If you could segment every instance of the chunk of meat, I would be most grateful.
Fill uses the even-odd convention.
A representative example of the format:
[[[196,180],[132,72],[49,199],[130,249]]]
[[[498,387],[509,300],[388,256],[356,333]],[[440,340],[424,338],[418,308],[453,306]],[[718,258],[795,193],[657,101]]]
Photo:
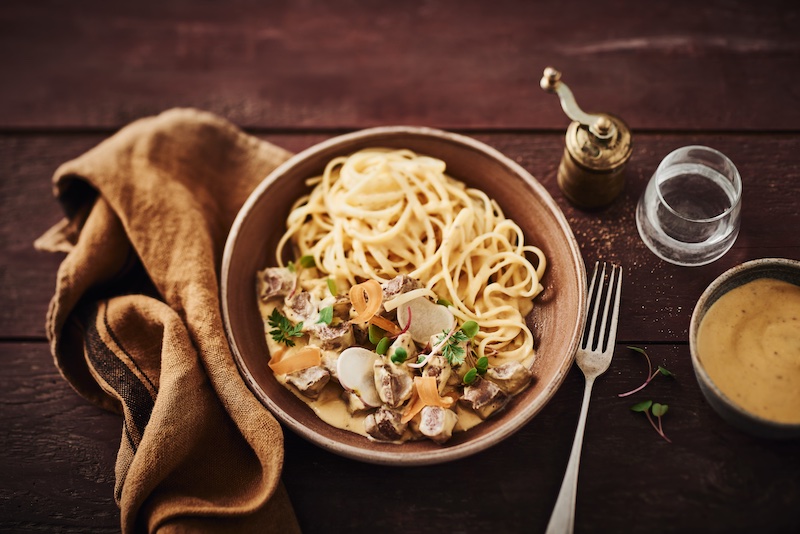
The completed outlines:
[[[388,281],[381,284],[383,292],[383,300],[388,300],[398,295],[421,287],[420,283],[416,279],[403,275],[398,275],[398,276]]]
[[[328,325],[324,323],[314,323],[303,329],[308,332],[310,336],[310,344],[316,345],[325,350],[333,350],[341,352],[342,350],[355,344],[355,340],[351,323],[340,323],[336,325]]]
[[[284,309],[286,317],[295,324],[308,321],[318,313],[315,305],[309,292],[302,291],[284,299],[285,304]]]
[[[486,378],[496,384],[508,394],[513,395],[523,390],[530,383],[532,376],[530,370],[518,362],[512,361],[496,367],[490,368],[486,374]]]
[[[298,389],[304,395],[312,399],[316,399],[321,391],[330,379],[330,372],[322,366],[316,366],[291,373],[287,375],[286,381]]]
[[[510,398],[501,388],[491,381],[479,378],[476,382],[464,388],[463,396],[458,400],[470,407],[478,416],[485,420],[494,413],[504,408]]]
[[[273,267],[269,267],[257,273],[257,280],[259,297],[264,301],[277,296],[288,296],[295,287],[296,281],[296,275],[287,268]]]
[[[450,439],[454,427],[458,419],[457,414],[451,410],[436,406],[425,406],[422,410],[420,415],[419,432],[425,436],[440,444],[445,442]]]
[[[376,360],[373,368],[375,385],[379,396],[382,402],[392,407],[397,407],[410,398],[412,393],[413,379],[408,368],[402,365],[398,365],[382,359]]]
[[[422,376],[432,376],[436,378],[439,393],[442,394],[448,383],[452,370],[451,366],[445,357],[439,353],[431,358],[429,362],[425,367]]]
[[[365,429],[370,438],[377,441],[397,441],[401,439],[408,425],[401,422],[402,414],[398,411],[384,406],[379,408],[365,418]]]

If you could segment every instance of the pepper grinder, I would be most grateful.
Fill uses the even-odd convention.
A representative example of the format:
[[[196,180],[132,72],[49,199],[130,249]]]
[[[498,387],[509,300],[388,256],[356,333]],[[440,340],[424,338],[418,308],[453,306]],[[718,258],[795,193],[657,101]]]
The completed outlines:
[[[609,204],[622,192],[624,185],[624,168],[632,153],[632,141],[629,127],[618,117],[605,113],[589,114],[580,109],[569,87],[561,81],[561,72],[548,66],[544,71],[540,84],[543,90],[558,95],[563,110],[572,121],[566,132],[565,148],[558,171],[558,184],[567,198],[578,207],[587,208],[598,208]]]

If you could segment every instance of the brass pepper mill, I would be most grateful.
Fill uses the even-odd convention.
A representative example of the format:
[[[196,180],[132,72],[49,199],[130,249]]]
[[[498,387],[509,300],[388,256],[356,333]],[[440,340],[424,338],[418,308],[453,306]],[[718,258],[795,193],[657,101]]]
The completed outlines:
[[[570,89],[560,79],[562,74],[551,66],[544,70],[540,85],[545,91],[557,94],[560,99],[562,108],[568,117],[573,121],[567,129],[565,150],[558,171],[558,183],[567,198],[576,205],[583,208],[597,208],[609,204],[622,192],[624,185],[624,168],[632,153],[632,143],[630,130],[621,118],[605,113],[591,114],[586,113],[578,106]]]

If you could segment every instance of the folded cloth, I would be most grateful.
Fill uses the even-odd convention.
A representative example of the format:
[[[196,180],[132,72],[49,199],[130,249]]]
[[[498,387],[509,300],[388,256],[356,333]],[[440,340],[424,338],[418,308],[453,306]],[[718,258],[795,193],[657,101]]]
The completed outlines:
[[[221,118],[197,110],[177,109],[132,123],[85,154],[61,166],[54,175],[55,191],[68,217],[36,241],[36,248],[68,252],[58,271],[56,288],[47,317],[47,332],[56,365],[76,391],[94,403],[123,415],[122,438],[116,464],[115,497],[120,508],[122,532],[300,532],[280,477],[283,459],[283,436],[279,424],[252,395],[238,373],[224,334],[218,291],[218,276],[225,239],[237,212],[252,189],[290,153],[246,134]]]

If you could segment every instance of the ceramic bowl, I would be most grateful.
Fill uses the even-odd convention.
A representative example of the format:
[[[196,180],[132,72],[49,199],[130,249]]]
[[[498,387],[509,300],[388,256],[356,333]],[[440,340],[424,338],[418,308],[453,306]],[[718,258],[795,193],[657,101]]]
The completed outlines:
[[[319,446],[346,457],[379,464],[416,465],[439,463],[467,456],[497,443],[521,428],[545,406],[562,383],[574,357],[583,327],[586,307],[586,275],[579,248],[567,221],[557,205],[542,185],[520,166],[494,149],[471,138],[433,129],[414,127],[379,127],[336,137],[301,152],[280,166],[259,185],[244,204],[233,225],[224,250],[221,278],[221,297],[225,327],[233,354],[242,376],[256,397],[290,429]],[[322,421],[301,401],[276,381],[267,365],[268,357],[263,324],[257,308],[255,285],[256,271],[276,263],[274,250],[285,228],[285,220],[294,201],[309,190],[304,180],[321,174],[326,163],[335,157],[349,154],[366,147],[407,148],[445,161],[448,174],[473,187],[480,188],[499,203],[505,214],[522,227],[528,242],[542,248],[548,260],[543,292],[536,298],[534,309],[526,319],[534,332],[537,356],[533,371],[536,380],[528,389],[515,397],[505,410],[469,431],[457,433],[443,447],[427,440],[397,444],[375,443],[362,436],[330,426]]]
[[[754,280],[762,278],[772,278],[781,280],[800,286],[800,262],[788,259],[766,258],[746,262],[728,270],[711,283],[701,296],[695,307],[691,318],[689,338],[691,357],[695,374],[701,390],[708,402],[716,412],[732,425],[752,435],[768,438],[800,438],[800,424],[789,424],[772,421],[749,412],[731,400],[713,381],[703,366],[697,350],[697,335],[700,324],[709,308],[722,296],[733,289]]]

